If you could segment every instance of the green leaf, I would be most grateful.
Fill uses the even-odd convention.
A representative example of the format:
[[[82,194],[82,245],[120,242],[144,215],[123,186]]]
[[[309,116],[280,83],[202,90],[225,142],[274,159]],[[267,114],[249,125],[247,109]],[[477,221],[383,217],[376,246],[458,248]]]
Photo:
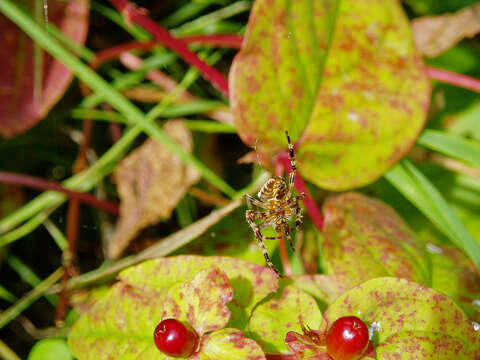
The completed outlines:
[[[201,352],[194,354],[190,359],[195,360],[261,360],[266,358],[261,348],[254,340],[244,337],[243,333],[236,329],[226,328],[205,336],[202,340],[201,345]]]
[[[414,282],[396,278],[377,278],[366,282],[346,292],[333,303],[324,314],[325,322],[322,329],[327,329],[330,324],[340,317],[350,315],[357,316],[370,325],[373,332],[373,340],[378,359],[438,359],[441,353],[441,360],[460,359],[477,359],[480,355],[480,325],[469,320],[459,307],[447,296]]]
[[[160,288],[169,288],[175,284],[191,280],[196,273],[211,266],[216,266],[226,273],[234,290],[233,300],[228,305],[232,313],[228,326],[243,329],[251,312],[258,302],[277,289],[278,285],[277,276],[268,268],[245,261],[227,257],[178,256],[151,260],[125,270],[118,276],[122,281],[145,291],[150,291]]]
[[[480,143],[473,141],[467,140],[460,136],[447,133],[442,131],[430,130],[425,130],[418,139],[418,144],[431,149],[460,160],[480,168]]]
[[[292,286],[286,286],[281,293],[274,296],[257,306],[254,311],[249,322],[249,330],[253,339],[257,341],[267,353],[290,353],[289,349],[285,344],[285,336],[288,331],[301,331],[301,324],[303,323],[312,328],[316,328],[320,325],[321,319],[321,313],[314,299],[306,293]]]
[[[461,252],[456,247],[445,244],[429,244],[429,248],[432,265],[432,288],[453,298],[472,320],[480,321],[480,277],[471,261]]]
[[[340,275],[334,275],[314,274],[312,275],[302,275],[292,276],[293,282],[293,286],[306,292],[314,297],[319,302],[329,305],[337,298],[351,287],[349,285],[350,280],[344,276]]]
[[[66,341],[62,339],[51,339],[47,338],[39,341],[34,345],[31,351],[28,356],[28,360],[69,360],[73,359],[69,349]]]
[[[480,243],[476,241],[454,213],[439,191],[435,187],[413,164],[406,160],[403,160],[388,172],[384,177],[407,198],[443,233],[456,245],[470,257],[478,270],[480,270]]]
[[[69,344],[75,356],[81,360],[110,358],[123,359],[168,359],[154,346],[153,335],[154,329],[162,319],[169,317],[177,317],[190,323],[201,336],[206,332],[217,330],[229,323],[244,328],[253,308],[267,295],[276,290],[278,283],[276,275],[270,270],[264,267],[233,258],[221,257],[180,256],[169,258],[159,258],[145,262],[125,270],[119,276],[119,282],[112,286],[107,295],[99,299],[73,326],[69,335]],[[211,336],[213,340],[209,340],[210,351],[228,352],[232,345],[224,345],[214,332],[204,336]],[[250,341],[238,340],[239,344],[254,347]],[[232,358],[241,356],[243,349],[237,349],[239,353],[231,353]],[[199,356],[209,356],[201,347]]]
[[[212,266],[199,272],[191,281],[180,284],[180,286],[173,286],[169,291],[164,303],[164,310],[162,318],[175,318],[182,321],[186,320],[196,331],[200,337],[205,333],[224,328],[228,322],[230,317],[230,311],[225,304],[231,301],[233,297],[233,290],[225,273],[216,267]]]
[[[337,275],[342,277],[344,286],[352,287],[372,278],[386,276],[393,276],[407,279],[429,285],[430,277],[427,258],[423,243],[415,235],[399,215],[388,205],[380,201],[355,192],[350,192],[330,197],[324,203],[325,222],[323,248],[327,267],[329,275]]]
[[[252,9],[242,49],[235,57],[230,73],[231,104],[238,132],[247,145],[256,145],[257,150],[269,156],[286,147],[285,130],[289,130],[293,140],[298,140],[298,156],[299,168],[305,178],[321,187],[334,190],[346,189],[370,183],[381,175],[409,150],[423,126],[429,102],[429,82],[425,74],[423,62],[413,46],[408,22],[399,3],[392,0],[373,2],[365,0],[301,0],[295,1],[257,0]]]

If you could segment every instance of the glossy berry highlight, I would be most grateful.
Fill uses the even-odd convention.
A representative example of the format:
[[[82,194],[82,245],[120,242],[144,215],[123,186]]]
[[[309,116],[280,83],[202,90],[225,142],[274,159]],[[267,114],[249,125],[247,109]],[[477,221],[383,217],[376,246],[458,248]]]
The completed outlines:
[[[354,316],[348,316],[337,319],[331,326],[327,333],[326,339],[327,353],[335,360],[357,360],[362,358],[366,351],[369,343],[369,337],[368,328],[362,320]]]
[[[183,323],[176,319],[165,319],[158,324],[154,332],[154,340],[158,349],[165,354],[172,357],[186,358],[193,354],[198,347],[199,337],[193,328],[189,325]]]

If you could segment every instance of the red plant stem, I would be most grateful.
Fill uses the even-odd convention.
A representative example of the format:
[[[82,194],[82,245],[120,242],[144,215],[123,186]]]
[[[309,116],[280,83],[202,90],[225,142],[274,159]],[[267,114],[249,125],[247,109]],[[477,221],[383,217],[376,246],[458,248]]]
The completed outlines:
[[[431,79],[446,83],[453,85],[471,90],[476,92],[480,92],[480,79],[473,78],[466,75],[461,74],[437,68],[433,67],[427,67],[427,74]]]
[[[308,213],[318,230],[322,231],[324,222],[324,217],[320,210],[317,206],[312,197],[305,183],[297,170],[295,181],[295,186],[298,192],[301,193],[303,192],[305,195],[303,202]],[[276,158],[276,162],[280,162],[290,173],[291,167],[289,159],[286,151],[282,151],[282,152],[278,154]]]
[[[37,177],[26,175],[0,171],[0,182],[42,190],[51,190],[60,192],[66,194],[69,198],[73,198],[77,199],[81,202],[88,204],[114,215],[118,215],[118,205],[114,203],[100,200],[89,194],[73,191],[65,188],[58,183],[45,180]]]
[[[154,37],[162,42],[162,44],[178,54],[182,59],[194,67],[198,69],[201,74],[208,80],[214,84],[227,98],[228,96],[228,82],[225,76],[216,69],[203,61],[192,51],[188,47],[184,42],[175,38],[164,28],[145,15],[145,10],[138,7],[134,4],[125,0],[109,0],[127,20],[135,23],[151,33]]]

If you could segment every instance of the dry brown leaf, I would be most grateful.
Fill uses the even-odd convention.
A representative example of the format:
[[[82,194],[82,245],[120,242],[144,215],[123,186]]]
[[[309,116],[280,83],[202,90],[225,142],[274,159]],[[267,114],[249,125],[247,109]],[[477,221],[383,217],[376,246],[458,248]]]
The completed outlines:
[[[118,258],[134,237],[144,228],[154,224],[161,220],[169,218],[173,210],[191,185],[199,181],[201,176],[197,169],[184,163],[181,159],[174,155],[163,145],[149,138],[144,144],[134,151],[120,163],[115,172],[115,177],[121,202],[119,219],[115,230],[107,245],[107,256],[113,259]],[[169,120],[164,127],[165,132],[184,149],[191,153],[193,147],[191,135],[181,120]]]
[[[412,21],[412,27],[417,48],[427,57],[435,57],[452,47],[465,37],[472,37],[480,32],[480,2],[454,13],[436,16],[428,16],[417,18]]]

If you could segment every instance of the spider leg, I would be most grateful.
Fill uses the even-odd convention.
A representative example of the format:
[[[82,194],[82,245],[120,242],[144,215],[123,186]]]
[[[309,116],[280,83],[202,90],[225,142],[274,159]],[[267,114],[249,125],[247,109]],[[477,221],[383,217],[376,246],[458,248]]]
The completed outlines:
[[[296,224],[294,228],[290,227],[290,230],[299,231],[303,223],[302,218],[302,210],[299,205],[299,201],[303,199],[305,195],[302,193],[291,200],[293,200],[293,205],[295,210],[296,218]]]
[[[264,203],[258,200],[247,194],[246,196],[245,194],[245,198],[247,205],[248,206],[252,204],[255,206],[260,207],[258,208],[266,209],[266,207]]]
[[[283,232],[285,233],[285,237],[286,237],[289,243],[292,250],[293,251],[295,251],[295,247],[293,243],[290,231],[290,227],[289,227],[288,223],[286,223],[282,226],[283,228]]]
[[[264,239],[260,231],[260,228],[255,224],[254,219],[260,219],[265,217],[264,213],[256,212],[252,210],[246,210],[246,217],[247,221],[252,229],[254,233],[260,248],[262,251],[265,258],[267,264],[280,278],[283,277],[273,264],[270,259],[263,240]]]
[[[289,175],[289,185],[288,192],[285,198],[289,198],[293,190],[296,176],[297,169],[296,166],[296,161],[294,149],[294,145],[292,144],[289,136],[288,131],[285,131],[287,137],[288,145],[289,156],[291,167],[291,171]]]

